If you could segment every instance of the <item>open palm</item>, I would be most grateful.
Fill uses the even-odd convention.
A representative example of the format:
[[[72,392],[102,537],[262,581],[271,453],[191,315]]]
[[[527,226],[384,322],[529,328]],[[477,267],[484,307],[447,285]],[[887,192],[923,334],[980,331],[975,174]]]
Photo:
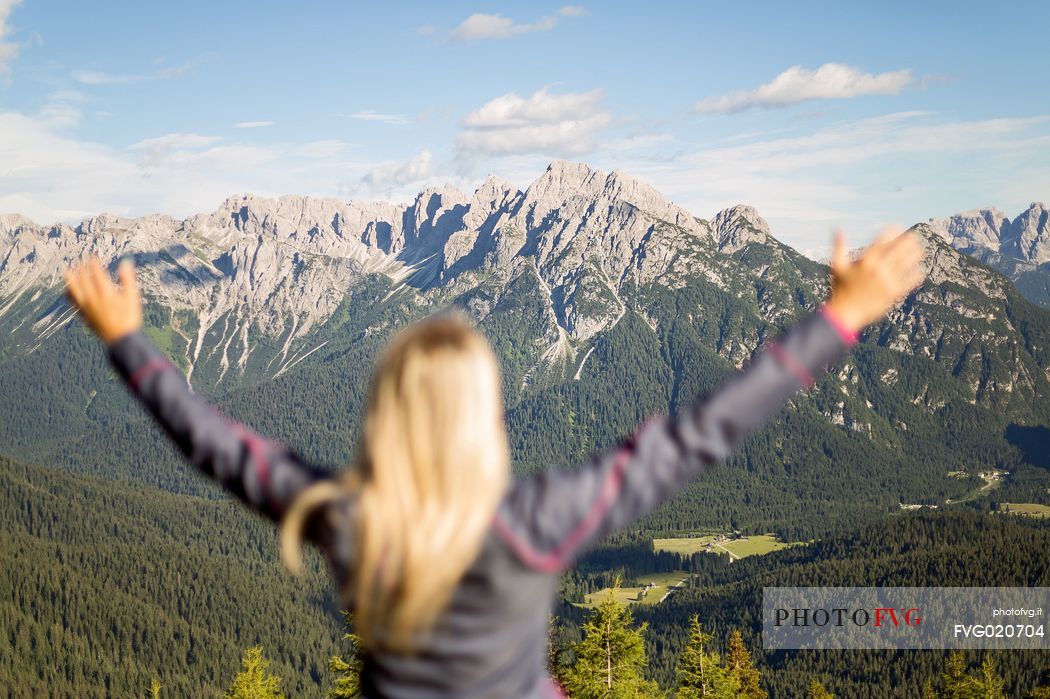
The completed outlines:
[[[135,268],[130,261],[123,262],[118,269],[119,287],[113,283],[96,256],[92,256],[82,264],[71,268],[65,274],[68,296],[81,313],[85,320],[104,343],[111,344],[142,327],[143,315],[141,298]]]

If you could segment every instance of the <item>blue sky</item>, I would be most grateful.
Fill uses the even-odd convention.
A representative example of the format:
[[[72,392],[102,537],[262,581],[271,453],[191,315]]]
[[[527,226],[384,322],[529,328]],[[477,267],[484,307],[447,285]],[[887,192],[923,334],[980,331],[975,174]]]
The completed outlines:
[[[812,255],[823,254],[832,227],[843,226],[859,243],[887,221],[905,224],[977,207],[996,206],[1015,216],[1032,201],[1050,199],[1050,96],[1045,88],[1049,62],[1042,37],[1050,15],[1049,3],[793,3],[533,3],[305,3],[99,3],[0,0],[0,213],[19,212],[41,223],[76,220],[103,211],[129,216],[157,212],[179,217],[213,209],[228,195],[244,192],[406,200],[425,186],[449,182],[467,191],[494,172],[525,188],[555,157],[583,161],[605,170],[620,169],[647,181],[701,218],[738,202],[755,205],[778,237]]]

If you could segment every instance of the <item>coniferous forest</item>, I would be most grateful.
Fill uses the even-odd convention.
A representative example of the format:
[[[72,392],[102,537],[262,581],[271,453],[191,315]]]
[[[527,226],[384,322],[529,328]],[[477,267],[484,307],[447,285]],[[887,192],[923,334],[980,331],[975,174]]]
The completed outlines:
[[[213,696],[229,688],[245,649],[262,645],[286,696],[322,696],[335,690],[348,665],[331,663],[334,656],[352,658],[353,643],[347,641],[318,559],[313,556],[305,584],[290,577],[278,566],[273,528],[232,502],[172,494],[140,484],[126,484],[5,460],[0,473],[4,538],[2,593],[6,651],[0,669],[10,696],[136,696],[157,679],[164,697]],[[585,610],[566,602],[559,605],[551,635],[552,671],[581,697],[607,695],[590,693],[585,675],[588,629],[603,628],[589,620],[594,613],[614,615],[625,634],[634,629],[631,691],[614,696],[661,696],[679,686],[682,663],[689,659],[690,619],[701,618],[708,662],[722,665],[734,646],[743,643],[753,658],[761,688],[772,696],[802,696],[816,678],[834,696],[878,697],[921,696],[928,678],[938,690],[953,656],[943,651],[763,652],[759,635],[761,591],[763,585],[818,585],[833,580],[842,585],[1050,585],[1046,554],[1050,544],[1050,522],[964,511],[906,514],[806,545],[730,563],[710,554],[655,556],[628,533],[607,542],[585,558],[565,582],[598,590],[610,575],[629,584],[635,577],[661,570],[692,570],[691,583],[659,605]],[[989,657],[1004,685],[1002,696],[1019,696],[1046,681],[1046,651],[967,653],[963,660],[973,672]]]
[[[968,272],[999,279],[1009,326],[979,327],[950,304],[987,302],[977,290],[944,283],[906,301],[899,314],[866,331],[858,346],[731,458],[636,525],[601,543],[564,576],[551,630],[550,669],[575,696],[933,697],[1024,696],[1047,683],[1048,652],[765,652],[758,623],[763,585],[1050,585],[1050,520],[1006,512],[1013,505],[1050,506],[1050,403],[1044,369],[1050,350],[1050,312],[1030,304],[994,273],[952,252]],[[312,558],[306,581],[293,580],[278,564],[275,531],[190,471],[112,373],[96,340],[75,320],[39,344],[25,329],[64,303],[54,290],[0,318],[0,329],[16,339],[0,348],[0,513],[3,555],[0,571],[0,682],[11,696],[354,696],[356,659],[320,561]],[[194,367],[193,386],[231,416],[289,445],[307,459],[336,470],[353,460],[360,410],[376,356],[396,329],[439,308],[488,309],[479,325],[500,357],[514,469],[518,475],[577,463],[614,444],[653,412],[676,412],[729,376],[755,349],[815,305],[823,269],[782,246],[754,244],[725,258],[728,265],[777,267],[782,281],[725,289],[698,279],[677,288],[624,285],[624,313],[570,364],[539,366],[532,351],[548,319],[540,279],[528,269],[500,288],[480,284],[465,293],[401,294],[388,278],[371,274],[348,290],[336,314],[307,338],[320,351],[276,376],[251,363],[233,375],[220,371],[218,337],[205,337],[211,351]],[[791,547],[734,560],[710,551],[655,551],[653,541],[714,534],[745,537],[770,534]],[[659,603],[624,606],[604,593],[674,572],[687,582]],[[147,307],[147,332],[178,360],[185,347],[171,329],[172,314],[153,301]],[[623,655],[622,673],[600,677],[597,652],[615,642]],[[764,307],[789,308],[769,323]],[[900,351],[901,336],[923,351]],[[612,640],[594,635],[603,628],[616,630]]]
[[[285,2],[0,0],[0,699],[363,699],[362,694],[498,693],[565,694],[567,699],[1050,699],[1050,95],[1047,89],[1050,0],[1010,2]],[[383,353],[406,327],[446,313],[474,328],[493,350],[481,364],[484,342],[429,325],[387,362]],[[377,652],[412,647],[428,610],[442,623],[418,659]],[[302,576],[281,563],[296,530],[331,556],[305,545]],[[824,650],[841,644],[924,645],[922,650]],[[455,615],[425,606],[454,585]],[[198,401],[169,401],[179,372]],[[163,429],[192,444],[186,460]],[[482,490],[509,475],[509,495]],[[444,562],[471,567],[451,581]],[[231,484],[225,493],[194,465]]]

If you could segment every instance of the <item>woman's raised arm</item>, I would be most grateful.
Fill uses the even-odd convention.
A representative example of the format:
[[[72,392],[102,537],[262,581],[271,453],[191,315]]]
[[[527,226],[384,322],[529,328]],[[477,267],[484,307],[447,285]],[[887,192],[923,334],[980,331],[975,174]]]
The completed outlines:
[[[840,358],[857,341],[857,331],[877,319],[922,281],[922,248],[915,236],[891,229],[880,235],[857,261],[849,260],[841,234],[837,238],[831,270],[834,283],[829,301],[781,337],[768,343],[743,369],[708,396],[701,397],[675,417],[659,416],[650,420],[616,448],[571,471],[549,471],[515,485],[496,517],[495,528],[524,562],[535,568],[552,572],[566,568],[586,545],[644,516],[701,473],[726,460],[749,433],[768,422],[799,389],[812,385],[828,365]]]
[[[224,417],[211,405],[191,391],[185,377],[150,341],[142,331],[142,304],[134,268],[128,261],[118,268],[120,287],[115,286],[97,258],[91,257],[83,265],[69,270],[66,275],[69,296],[88,324],[108,347],[110,360],[133,394],[155,418],[194,467],[211,477],[252,507],[276,521],[304,488],[328,474],[304,463],[286,447],[262,437],[240,424]]]

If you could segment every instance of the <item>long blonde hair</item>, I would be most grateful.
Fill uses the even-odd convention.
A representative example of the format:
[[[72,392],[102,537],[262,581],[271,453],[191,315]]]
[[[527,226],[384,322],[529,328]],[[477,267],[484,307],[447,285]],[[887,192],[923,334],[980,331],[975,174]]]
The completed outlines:
[[[364,419],[358,463],[339,479],[320,483],[301,493],[281,523],[281,553],[286,565],[295,573],[301,569],[300,546],[304,524],[318,508],[349,496],[357,501],[357,553],[343,593],[344,602],[353,608],[356,632],[367,647],[409,651],[447,605],[455,586],[476,557],[509,478],[509,460],[498,365],[488,342],[459,315],[446,314],[425,320],[399,333],[376,366]]]

